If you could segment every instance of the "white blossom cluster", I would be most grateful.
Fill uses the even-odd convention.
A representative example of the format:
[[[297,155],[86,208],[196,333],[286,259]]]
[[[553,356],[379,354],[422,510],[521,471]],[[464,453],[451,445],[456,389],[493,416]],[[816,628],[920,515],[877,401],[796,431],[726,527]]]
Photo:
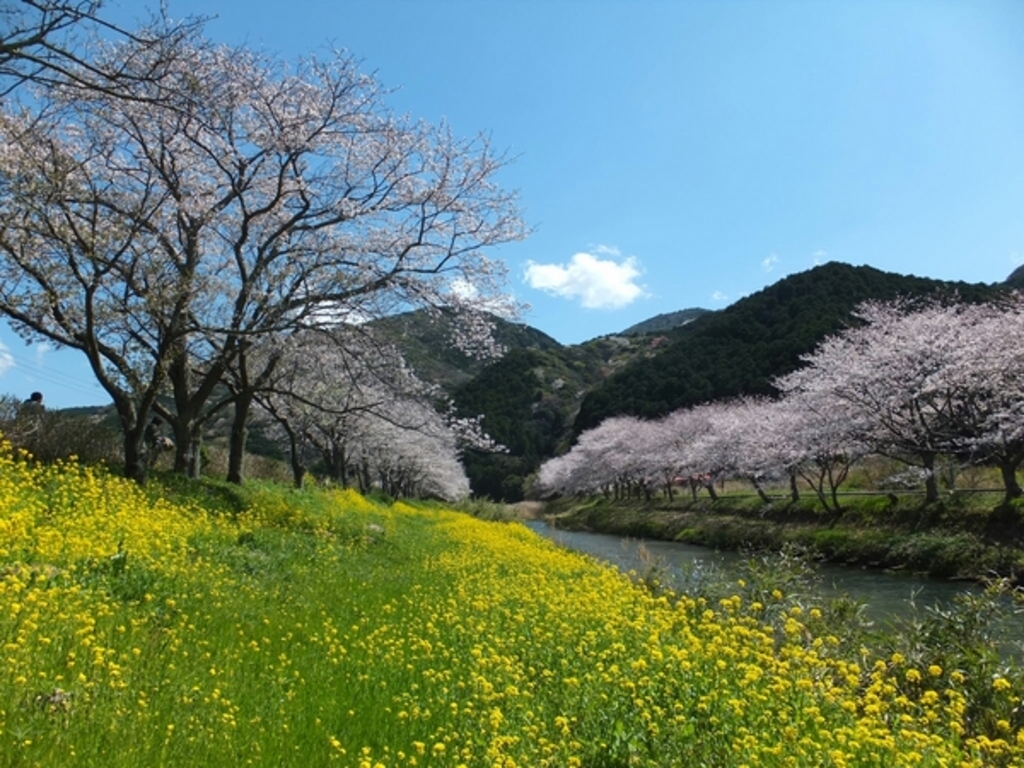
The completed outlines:
[[[269,369],[269,360],[277,359],[273,374],[255,398],[269,433],[287,445],[296,484],[300,486],[309,467],[317,464],[333,482],[367,491],[378,489],[395,496],[427,496],[453,501],[469,495],[469,483],[460,460],[459,444],[471,438],[483,444],[488,441],[474,420],[452,420],[445,399],[415,376],[392,346],[380,343],[363,328],[341,326],[330,330],[309,331],[289,337],[278,346],[263,351],[267,358],[258,364]]]
[[[746,399],[711,403],[674,412],[657,421],[617,416],[582,434],[571,451],[542,465],[539,476],[540,488],[549,493],[617,492],[639,488],[646,492],[683,483],[714,490],[713,481],[725,477],[746,477],[759,489],[764,480],[789,478],[795,494],[797,477],[803,477],[829,509],[839,508],[836,492],[854,462],[872,453],[888,456],[918,470],[931,500],[937,493],[935,462],[941,457],[999,467],[1008,499],[1022,495],[1016,475],[1024,454],[1024,297],[1017,293],[993,304],[868,302],[854,313],[859,324],[823,341],[798,370],[773,382],[781,395],[778,399]]]

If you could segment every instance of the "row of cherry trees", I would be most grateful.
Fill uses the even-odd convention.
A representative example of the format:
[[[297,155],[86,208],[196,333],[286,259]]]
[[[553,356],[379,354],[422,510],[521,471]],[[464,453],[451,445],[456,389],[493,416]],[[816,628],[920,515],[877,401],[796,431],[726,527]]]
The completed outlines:
[[[342,325],[295,334],[277,349],[260,351],[279,360],[256,393],[257,419],[266,432],[278,438],[288,447],[295,484],[300,487],[311,462],[319,459],[328,477],[342,485],[357,484],[363,491],[377,487],[395,496],[433,496],[451,500],[469,495],[469,484],[459,457],[463,448],[502,450],[483,433],[478,420],[456,416],[452,403],[435,387],[426,385],[416,377],[393,346],[379,344],[362,328]],[[262,360],[261,367],[271,370],[270,360]]]
[[[795,498],[800,477],[811,486],[828,509],[839,510],[838,490],[854,462],[873,453],[900,461],[923,480],[928,501],[937,500],[936,463],[939,458],[999,467],[1007,501],[1022,494],[1016,475],[1024,454],[1024,298],[1017,293],[995,304],[920,302],[866,303],[855,312],[853,327],[823,341],[798,370],[773,382],[781,397],[717,402],[677,411],[657,421],[617,416],[582,434],[571,451],[544,464],[539,473],[539,487],[547,493],[640,492],[649,494],[662,485],[670,495],[674,484],[685,481],[714,493],[714,481],[728,477],[747,478],[767,501],[762,484],[787,478]]]
[[[407,387],[385,395],[387,384],[410,378],[378,375],[381,365],[366,362],[380,347],[364,333],[327,332],[417,307],[455,309],[457,344],[486,353],[488,329],[478,310],[492,309],[502,297],[504,266],[484,255],[487,248],[526,235],[514,198],[494,182],[506,160],[482,138],[459,140],[448,128],[393,115],[380,85],[343,52],[288,62],[241,47],[222,46],[204,38],[202,20],[177,23],[161,15],[139,30],[117,30],[96,15],[98,3],[54,0],[0,0],[0,78],[5,96],[0,104],[0,311],[26,339],[81,351],[116,408],[122,427],[125,474],[143,483],[147,469],[145,433],[155,413],[173,429],[177,470],[196,474],[203,425],[226,410],[233,414],[228,479],[241,482],[247,424],[260,404],[284,414],[283,397],[291,394],[302,407],[319,406],[336,415],[354,397],[357,411],[397,428],[426,420],[402,414]],[[293,378],[290,394],[281,373],[331,364],[336,372],[332,402],[303,396],[306,384]],[[298,365],[291,349],[323,358],[311,366]],[[359,400],[373,378],[373,407]]]

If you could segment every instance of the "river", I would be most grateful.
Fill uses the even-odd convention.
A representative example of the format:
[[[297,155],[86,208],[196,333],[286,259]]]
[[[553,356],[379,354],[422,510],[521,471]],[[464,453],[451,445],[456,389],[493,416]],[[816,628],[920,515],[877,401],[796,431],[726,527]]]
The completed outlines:
[[[950,604],[957,595],[967,591],[979,591],[980,587],[970,582],[938,580],[911,574],[896,573],[836,565],[823,564],[815,566],[820,579],[816,580],[822,597],[844,594],[865,605],[865,618],[881,625],[892,624],[895,618],[909,618],[916,609],[922,617],[927,606]],[[624,539],[616,535],[560,530],[538,520],[523,521],[530,529],[567,548],[591,555],[598,559],[615,565],[625,571],[634,570],[641,572],[655,561],[680,586],[695,573],[710,569],[728,572],[737,566],[742,556],[732,552],[722,552],[683,543],[652,540]],[[1010,633],[1018,640],[1024,640],[1024,629],[1014,626]]]

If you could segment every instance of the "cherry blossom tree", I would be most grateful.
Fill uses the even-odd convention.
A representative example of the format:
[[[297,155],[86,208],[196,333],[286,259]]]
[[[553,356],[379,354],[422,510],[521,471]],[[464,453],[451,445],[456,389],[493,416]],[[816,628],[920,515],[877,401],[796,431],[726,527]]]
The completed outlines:
[[[74,57],[68,37],[72,29],[95,17],[99,4],[98,0],[4,0],[0,5],[0,75],[13,80],[16,85],[53,66],[60,66],[60,61]]]
[[[309,446],[320,455],[332,479],[347,487],[353,466],[352,449],[360,437],[367,417],[373,414],[388,418],[398,400],[429,399],[429,391],[406,367],[396,350],[378,346],[362,329],[342,326],[329,331],[309,331],[284,339],[266,350],[267,361],[257,363],[264,370],[276,370],[254,393],[256,402],[273,418],[288,438],[296,486],[300,485],[305,472],[304,449]]]
[[[265,354],[278,361],[275,371],[255,393],[255,402],[269,415],[288,443],[295,483],[299,487],[308,468],[310,451],[320,458],[330,478],[345,487],[354,482],[366,489],[383,486],[395,495],[427,494],[448,499],[461,496],[465,473],[459,462],[462,449],[501,450],[480,430],[480,420],[455,417],[453,404],[436,388],[419,380],[392,346],[379,342],[368,328],[343,324],[329,329],[310,330],[291,336]],[[257,366],[269,371],[270,365],[259,360]]]
[[[941,330],[936,317],[914,313],[904,304],[867,303],[854,313],[864,324],[827,339],[811,354],[804,358],[806,366],[776,381],[775,386],[786,395],[842,407],[850,424],[875,451],[922,468],[926,474],[926,497],[930,502],[938,498],[934,470],[936,457],[949,448],[949,433],[942,415],[946,393],[934,387],[932,374],[940,368],[948,350],[945,345],[922,341]],[[907,316],[923,321],[907,323]]]
[[[931,303],[920,307],[905,302],[864,304],[855,314],[864,324],[826,340],[806,360],[807,366],[775,382],[784,394],[821,402],[820,412],[838,413],[869,449],[923,469],[928,502],[939,497],[934,464],[941,453],[995,462],[1001,466],[1008,499],[1021,493],[1014,474],[1024,456],[1019,424],[1022,413],[1019,353],[1021,339],[1019,297],[1004,306]]]
[[[954,454],[972,461],[993,464],[1000,468],[1007,502],[1023,493],[1015,475],[1024,457],[1024,368],[1020,362],[1024,341],[1024,297],[1017,293],[997,304],[960,306],[948,320],[944,332],[960,343],[952,343],[942,371],[948,389],[955,393],[949,409]]]
[[[546,491],[589,492],[656,477],[671,490],[672,478],[689,478],[694,495],[704,486],[715,499],[714,479],[729,476],[747,477],[767,502],[761,481],[788,475],[793,501],[798,498],[796,479],[800,477],[813,489],[827,511],[841,513],[839,491],[853,463],[871,452],[893,457],[923,471],[928,502],[936,500],[935,461],[941,455],[999,466],[1008,502],[1022,493],[1016,474],[1024,458],[1024,369],[1019,360],[1024,345],[1024,297],[1016,293],[997,303],[983,304],[891,302],[863,304],[855,313],[861,324],[824,341],[805,361],[807,366],[774,382],[784,396],[779,401],[749,398],[679,410],[652,424],[619,417],[584,433],[570,453],[545,463],[538,478]]]
[[[125,72],[134,100],[54,83],[38,94],[36,105],[2,117],[0,180],[6,195],[0,215],[1,308],[24,334],[82,350],[117,407],[125,434],[126,474],[144,480],[138,447],[146,417],[165,385],[173,392],[174,408],[164,410],[177,438],[176,468],[185,469],[213,393],[231,368],[236,373],[235,422],[244,426],[260,374],[249,371],[250,350],[262,337],[420,306],[486,307],[500,297],[504,266],[484,255],[485,248],[526,234],[512,195],[500,190],[492,179],[506,161],[482,138],[460,141],[447,129],[392,116],[379,86],[341,53],[287,65],[244,49],[215,46],[194,33],[176,42],[175,56],[131,39],[106,50],[95,66]],[[142,77],[158,67],[160,78]]]
[[[645,421],[631,416],[609,418],[596,427],[581,433],[576,443],[568,453],[545,462],[538,471],[538,485],[543,492],[568,494],[601,492],[608,496],[623,497],[635,489],[649,489],[649,471],[643,460],[644,454],[640,437],[648,432]]]
[[[572,487],[572,482],[575,466],[579,461],[579,457],[571,451],[564,454],[550,458],[541,464],[537,471],[536,490],[540,496],[563,495],[570,495],[575,492]]]
[[[838,495],[839,488],[847,478],[852,465],[870,451],[857,427],[857,422],[850,418],[845,402],[817,393],[793,393],[776,406],[786,431],[778,436],[780,458],[811,486],[826,510],[838,515],[843,511]]]
[[[357,445],[361,487],[364,492],[376,487],[393,496],[434,497],[452,501],[468,496],[470,488],[468,478],[460,461],[456,437],[448,428],[440,414],[422,403],[411,400],[401,400],[392,404],[388,419],[369,413],[360,414],[364,424],[363,434]]]
[[[118,73],[93,66],[82,52],[84,47],[80,39],[101,30],[126,37],[129,33],[99,16],[101,3],[97,0],[3,0],[0,4],[0,82],[5,95],[26,82],[44,82],[56,78],[71,79],[84,87],[112,89]]]
[[[733,456],[723,428],[724,404],[709,403],[675,411],[663,419],[663,428],[670,435],[663,451],[666,457],[674,464],[676,476],[687,479],[695,500],[699,488],[704,488],[714,501],[718,498],[714,485],[717,480],[728,472],[733,463]]]
[[[718,403],[713,417],[715,464],[731,475],[748,479],[761,499],[768,504],[771,500],[764,488],[764,483],[786,476],[788,467],[782,451],[782,436],[786,427],[781,422],[781,413],[777,402],[765,398],[749,397]]]
[[[670,449],[674,442],[676,436],[666,424],[665,419],[638,422],[633,441],[633,450],[642,472],[651,484],[656,483],[661,485],[667,499],[671,501],[674,497],[674,487],[678,480],[679,469],[675,457]]]

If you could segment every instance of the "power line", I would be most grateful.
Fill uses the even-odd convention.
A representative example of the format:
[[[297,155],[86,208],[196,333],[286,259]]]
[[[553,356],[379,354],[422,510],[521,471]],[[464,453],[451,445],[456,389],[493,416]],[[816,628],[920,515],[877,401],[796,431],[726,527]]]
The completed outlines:
[[[43,365],[33,358],[15,352],[9,348],[5,348],[6,354],[15,362],[14,369],[26,376],[78,393],[93,396],[100,394],[105,397],[106,393],[100,388],[89,388],[83,385],[83,377],[68,373],[65,373]]]

